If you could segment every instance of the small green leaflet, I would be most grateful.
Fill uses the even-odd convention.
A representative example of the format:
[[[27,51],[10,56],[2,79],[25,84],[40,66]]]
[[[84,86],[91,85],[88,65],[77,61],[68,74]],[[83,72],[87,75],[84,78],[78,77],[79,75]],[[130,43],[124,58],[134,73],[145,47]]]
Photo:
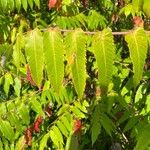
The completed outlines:
[[[21,64],[21,63],[25,63],[25,59],[23,54],[21,50],[24,46],[25,43],[24,38],[22,35],[18,34],[16,40],[16,42],[13,48],[14,50],[13,49],[13,54],[14,64],[16,65],[17,69],[19,69]]]
[[[5,12],[6,9],[8,4],[8,0],[0,0],[1,10],[2,8]]]
[[[146,33],[145,33],[143,28],[136,28],[136,29],[132,31],[128,34],[125,37],[125,39],[128,44],[131,60],[133,64],[133,66],[134,78],[133,76],[134,87],[136,87],[139,83],[142,77],[143,71],[144,66],[147,52],[148,46],[148,39]]]
[[[40,142],[39,149],[40,150],[44,150],[47,145],[47,142],[50,137],[49,133],[48,133],[46,134],[42,137],[42,138]]]
[[[28,3],[31,9],[33,9],[33,0],[28,0]]]
[[[27,0],[21,0],[22,5],[25,11],[27,11],[28,3],[27,5]]]
[[[21,5],[21,0],[15,0],[15,7],[16,7],[18,11],[20,11]]]
[[[140,133],[139,137],[137,141],[137,144],[134,150],[148,150],[149,149],[150,141],[150,124],[148,124],[145,126],[144,127]]]
[[[34,0],[35,4],[39,7],[37,8],[40,8],[40,0]]]
[[[97,140],[99,133],[100,135],[101,130],[100,115],[100,109],[99,105],[97,105],[92,116],[91,128],[91,132],[92,146],[96,141]]]

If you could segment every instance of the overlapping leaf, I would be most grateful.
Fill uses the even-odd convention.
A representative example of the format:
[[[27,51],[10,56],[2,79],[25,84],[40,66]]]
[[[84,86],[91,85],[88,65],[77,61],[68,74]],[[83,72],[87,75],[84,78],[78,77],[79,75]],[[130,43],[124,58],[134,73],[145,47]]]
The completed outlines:
[[[71,66],[71,70],[73,82],[76,90],[79,97],[80,99],[83,95],[84,89],[85,89],[86,75],[86,44],[86,40],[85,36],[81,30],[75,30],[67,34],[65,41],[66,49],[67,60],[69,65]]]
[[[21,63],[25,63],[25,59],[23,54],[21,50],[24,46],[25,42],[24,41],[24,37],[22,35],[18,35],[16,41],[15,46],[14,44],[14,48],[13,55],[14,63],[19,70],[20,66]]]
[[[32,77],[38,87],[40,88],[42,79],[43,79],[43,71],[44,63],[43,46],[43,38],[39,30],[35,29],[37,30],[34,30],[27,35],[26,42],[26,54],[27,58],[31,71]]]
[[[62,37],[60,33],[56,30],[50,30],[46,32],[45,31],[44,38],[44,52],[45,60],[48,76],[50,80],[52,86],[55,90],[55,91],[59,92],[60,88],[61,88],[64,75],[64,53]]]
[[[130,55],[133,65],[134,79],[133,77],[134,86],[136,87],[140,81],[142,77],[143,71],[144,66],[147,52],[148,45],[148,41],[147,36],[143,29],[142,28],[138,28],[136,29],[128,34],[128,35],[125,36],[125,39],[128,44]]]

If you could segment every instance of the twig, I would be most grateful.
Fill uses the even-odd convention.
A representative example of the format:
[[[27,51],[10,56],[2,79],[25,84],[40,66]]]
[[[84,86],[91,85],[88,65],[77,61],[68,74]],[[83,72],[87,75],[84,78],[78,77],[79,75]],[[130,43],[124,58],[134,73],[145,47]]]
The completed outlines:
[[[54,28],[44,28],[46,29],[41,29],[42,32],[49,31],[47,30],[54,29],[55,30],[56,29],[62,32],[71,32],[75,30],[71,29],[73,30],[68,29],[64,29]],[[131,32],[133,30],[128,30],[130,31],[122,31],[112,32],[113,35],[125,35]],[[92,35],[97,33],[99,31],[92,32],[88,31],[84,31],[85,34]],[[150,31],[145,31],[146,34],[150,34]]]

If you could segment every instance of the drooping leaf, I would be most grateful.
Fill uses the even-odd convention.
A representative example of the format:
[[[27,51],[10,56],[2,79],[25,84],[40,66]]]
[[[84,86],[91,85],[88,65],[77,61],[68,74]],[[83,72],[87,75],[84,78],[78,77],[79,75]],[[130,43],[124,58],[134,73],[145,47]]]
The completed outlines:
[[[14,88],[15,92],[18,97],[20,96],[21,84],[21,79],[20,81],[17,77],[14,79],[15,83]]]
[[[20,11],[21,5],[21,0],[15,0],[15,7],[16,7],[18,11]]]
[[[6,73],[5,76],[4,89],[5,92],[8,97],[8,95],[10,87],[10,85],[14,84],[13,83],[13,79],[11,74],[10,73]]]
[[[85,118],[85,114],[79,109],[78,108],[73,106],[71,109],[71,111],[75,114],[77,118]]]
[[[40,0],[34,0],[35,3],[38,8],[40,8]]]
[[[9,0],[8,2],[8,6],[10,10],[14,10],[15,4],[14,5],[14,0]]]
[[[58,144],[63,144],[63,137],[60,131],[57,126],[54,126],[52,129],[55,134],[57,138],[57,141],[60,143]]]
[[[150,124],[149,124],[145,126],[139,136],[136,146],[134,150],[144,150],[149,149],[150,141]],[[144,140],[144,144],[143,142]]]
[[[35,1],[31,0],[28,0],[28,3],[31,9],[33,9],[33,2]]]
[[[17,142],[15,148],[17,150],[23,150],[25,147],[25,140],[24,136],[21,136]]]
[[[115,56],[115,48],[112,33],[110,29],[105,29],[101,32],[98,32],[94,35],[93,40],[92,46],[96,60],[98,68],[98,75],[100,86],[103,88],[107,88],[108,84],[110,83],[113,71],[113,60]]]
[[[43,115],[44,112],[43,111],[41,104],[35,96],[31,98],[31,103],[30,101],[31,107],[37,114],[42,115]]]
[[[1,9],[6,10],[6,8],[7,10],[8,0],[0,0]]]
[[[50,30],[46,32],[45,31],[44,38],[44,53],[46,65],[46,67],[49,79],[52,86],[55,90],[57,92],[59,92],[62,85],[64,74],[64,51],[63,46],[62,37],[59,31],[55,30]]]
[[[37,29],[34,30],[30,32],[29,33],[26,38],[26,51],[25,49],[27,58],[31,71],[32,77],[38,87],[40,88],[43,77],[44,58],[43,51],[43,38],[40,31]]]
[[[68,131],[71,132],[72,128],[71,123],[69,122],[72,122],[72,117],[71,120],[68,118],[71,116],[67,115],[63,115],[61,118],[62,123],[63,123]]]
[[[22,5],[25,11],[27,11],[28,3],[27,5],[27,0],[21,0]]]
[[[7,111],[7,118],[9,121],[11,125],[11,126],[15,126],[18,130],[16,130],[20,132],[21,130],[20,131],[21,127],[20,120],[18,116],[13,113],[9,111],[8,113]]]
[[[53,130],[50,130],[49,134],[51,139],[55,146],[56,145],[58,147],[59,147],[59,143],[57,138],[58,138],[54,132]]]
[[[132,0],[132,4],[135,11],[137,12],[141,10],[143,2],[143,0]]]
[[[68,65],[70,65],[71,69],[72,77],[75,88],[80,99],[81,98],[82,98],[84,90],[85,90],[86,74],[86,42],[86,38],[84,34],[81,30],[75,30],[69,33],[68,33],[65,40],[66,52],[67,57]]]
[[[65,150],[79,150],[80,148],[79,149],[80,146],[78,138],[78,135],[74,134],[76,133],[73,134],[74,133],[70,134],[69,138],[67,138],[67,142],[66,145]]]
[[[19,114],[21,118],[22,119],[24,124],[29,125],[30,121],[29,109],[28,109],[26,105],[22,103],[20,107],[18,109]]]
[[[3,144],[1,140],[0,143],[0,149],[3,149]]]
[[[60,121],[57,121],[57,126],[62,133],[65,137],[68,137],[69,133],[67,129],[64,124]]]
[[[143,10],[145,14],[149,19],[150,17],[150,1],[148,0],[143,0]]]
[[[47,134],[45,134],[42,138],[40,142],[39,149],[40,150],[45,150],[43,149],[47,146],[47,142],[50,136],[48,132]]]
[[[17,69],[19,69],[21,64],[21,63],[25,63],[25,59],[23,54],[21,50],[24,46],[25,42],[24,44],[24,37],[21,35],[17,35],[16,42],[14,46],[13,56],[14,62],[15,66],[16,64]]]
[[[16,140],[15,139],[14,137],[15,135],[13,127],[11,127],[10,123],[8,121],[0,120],[1,124],[0,122],[0,130],[5,138],[6,138],[10,141]]]
[[[144,28],[138,28],[132,31],[128,34],[125,37],[125,39],[128,44],[130,55],[133,65],[133,69],[134,75],[133,80],[135,88],[139,83],[142,77],[143,71],[144,66],[147,52],[148,46],[148,41],[147,36],[143,29]]]
[[[93,145],[97,139],[99,134],[100,134],[101,130],[100,115],[100,109],[99,105],[97,106],[96,107],[94,111],[92,116],[91,129],[92,135],[91,133],[92,145]]]
[[[113,131],[114,127],[114,125],[112,121],[108,116],[103,113],[101,113],[100,116],[100,120],[101,124],[107,133],[111,136],[111,132]]]
[[[137,124],[139,120],[138,117],[131,117],[128,122],[124,128],[123,132],[124,131],[125,132],[131,129]]]

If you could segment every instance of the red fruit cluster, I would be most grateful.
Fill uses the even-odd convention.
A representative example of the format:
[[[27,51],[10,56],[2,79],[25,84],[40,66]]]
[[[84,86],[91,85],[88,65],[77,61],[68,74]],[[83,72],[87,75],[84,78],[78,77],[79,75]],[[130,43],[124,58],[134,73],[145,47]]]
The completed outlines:
[[[137,27],[143,27],[144,23],[143,19],[141,17],[137,16],[136,15],[133,19],[134,26]]]
[[[40,125],[41,125],[43,120],[42,116],[39,116],[35,121],[33,125],[33,126],[30,127],[26,129],[25,134],[25,143],[29,146],[33,145],[32,144],[32,136],[33,132],[40,132]]]
[[[38,132],[40,132],[40,125],[41,125],[43,120],[42,116],[39,116],[35,121],[33,125],[33,131]]]
[[[50,9],[55,7],[57,0],[49,0],[48,7]]]
[[[62,4],[62,0],[49,0],[48,7],[49,9],[53,8],[57,8],[58,11],[60,9]]]
[[[74,121],[74,128],[73,129],[74,133],[78,133],[77,134],[81,132],[82,124],[81,120],[77,119]]]
[[[32,129],[31,128],[27,128],[25,132],[25,143],[29,146],[33,145],[32,144]]]

